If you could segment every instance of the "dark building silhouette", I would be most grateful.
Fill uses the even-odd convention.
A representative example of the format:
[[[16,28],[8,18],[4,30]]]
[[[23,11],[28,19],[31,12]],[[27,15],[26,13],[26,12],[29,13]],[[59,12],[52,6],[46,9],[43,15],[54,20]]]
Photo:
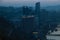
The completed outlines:
[[[40,2],[37,2],[35,5],[35,9],[36,13],[40,13]]]
[[[32,38],[32,34],[33,36],[32,32],[34,31],[34,16],[22,16],[21,27],[21,32],[25,33],[23,34],[24,36],[24,39],[28,39],[31,40]],[[24,35],[24,34],[25,34],[26,35]]]
[[[37,2],[35,5],[35,14],[37,18],[38,22],[38,25],[40,25],[40,2]]]
[[[21,20],[22,24],[22,25],[25,30],[24,31],[26,30],[28,32],[32,31],[34,29],[32,29],[34,26],[34,16],[32,15],[30,16],[22,16],[22,22]],[[29,31],[29,30],[30,30],[31,31]]]
[[[24,6],[22,7],[23,11],[22,9],[23,13],[23,15],[34,15],[34,11],[32,7]]]
[[[40,2],[37,2],[35,5],[35,13],[37,22],[37,26],[38,30],[37,29],[38,33],[38,37],[39,37],[38,39],[40,39],[40,33],[41,32],[40,25],[41,24],[40,21]]]
[[[24,37],[24,40],[26,39],[27,40],[31,40],[33,38],[33,34],[32,34],[34,30],[35,24],[35,20],[34,22],[35,17],[32,13],[31,9],[27,7],[23,7],[23,14],[21,19],[23,20],[21,20],[20,29],[23,36],[21,38],[23,39]],[[30,13],[30,11],[31,11],[31,12]]]

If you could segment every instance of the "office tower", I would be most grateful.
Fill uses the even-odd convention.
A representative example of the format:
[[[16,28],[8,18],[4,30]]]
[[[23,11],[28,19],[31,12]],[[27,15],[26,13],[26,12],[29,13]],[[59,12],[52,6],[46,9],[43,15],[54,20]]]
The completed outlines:
[[[21,23],[22,21],[22,26],[24,30],[24,31],[29,32],[33,30],[34,24],[34,16],[32,15],[30,16],[22,16],[22,20]]]
[[[24,29],[26,29],[27,32],[27,28],[29,32],[29,29],[33,28],[34,24],[34,17],[35,19],[34,15],[32,15],[30,11],[31,9],[30,8],[26,6],[27,7],[23,7],[23,12],[21,24],[23,25]],[[30,29],[30,31],[31,31],[31,30]]]
[[[36,13],[41,13],[40,12],[40,2],[37,2],[35,5],[35,9]],[[37,15],[38,15],[39,14],[37,14]]]
[[[40,39],[42,40],[43,38],[43,32],[41,31],[43,31],[41,19],[40,7],[40,2],[37,2],[35,5],[35,13],[37,22],[37,26],[38,30],[37,29],[38,33],[38,37],[37,40],[41,40]]]
[[[21,29],[20,29],[24,37],[24,39],[31,39],[33,34],[32,34],[34,27],[34,16],[32,15],[30,16],[22,16],[21,27],[20,25]]]
[[[37,26],[38,30],[37,28],[38,32],[40,29],[40,2],[37,2],[35,5],[35,15],[36,23],[38,27]]]
[[[35,14],[38,21],[38,25],[40,25],[40,2],[37,2],[35,5]]]
[[[22,10],[23,8],[22,12],[23,10],[23,15],[27,15],[25,16],[30,15],[34,15],[34,11],[32,7],[24,6],[23,6]]]
[[[27,6],[23,6],[22,10],[23,8],[22,12],[23,10],[23,15],[27,16],[28,14],[29,16],[29,8]]]
[[[27,7],[23,7],[23,14],[21,18],[22,18],[21,21],[20,27],[21,29],[20,28],[22,35],[23,33],[24,39],[29,39],[30,40],[31,39],[33,34],[32,33],[34,29],[35,23],[34,18],[35,20],[35,16],[31,14],[30,10],[32,10]]]

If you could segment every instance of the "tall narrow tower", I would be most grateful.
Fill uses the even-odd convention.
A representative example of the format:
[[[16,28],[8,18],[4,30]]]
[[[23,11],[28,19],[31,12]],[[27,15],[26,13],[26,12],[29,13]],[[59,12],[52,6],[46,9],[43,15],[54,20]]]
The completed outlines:
[[[38,18],[37,21],[38,19],[38,24],[40,28],[40,2],[37,2],[35,5],[35,11],[36,17]]]
[[[37,2],[35,5],[35,12],[37,20],[37,24],[38,28],[37,26],[38,30],[37,29],[38,33],[38,39],[42,38],[41,37],[40,34],[41,36],[41,30],[40,26],[41,28],[40,23],[41,25],[40,20],[40,2]]]
[[[37,2],[35,5],[35,9],[36,13],[40,13],[40,2]]]

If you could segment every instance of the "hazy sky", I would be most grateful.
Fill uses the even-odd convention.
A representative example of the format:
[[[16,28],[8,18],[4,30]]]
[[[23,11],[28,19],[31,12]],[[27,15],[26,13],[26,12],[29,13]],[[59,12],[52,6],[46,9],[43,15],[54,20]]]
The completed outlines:
[[[30,6],[35,4],[37,2],[41,2],[41,6],[45,6],[54,5],[59,5],[60,4],[60,0],[0,0],[0,5],[4,5],[9,6],[16,5],[14,6],[18,5],[16,6],[20,5],[21,6],[26,5],[30,5]]]

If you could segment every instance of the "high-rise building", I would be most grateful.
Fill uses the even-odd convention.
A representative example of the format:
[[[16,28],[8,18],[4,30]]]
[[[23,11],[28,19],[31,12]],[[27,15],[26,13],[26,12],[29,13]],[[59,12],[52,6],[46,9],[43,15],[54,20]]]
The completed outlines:
[[[25,16],[30,15],[34,15],[34,11],[32,7],[24,6],[23,7],[23,15],[27,15]]]
[[[35,10],[36,18],[39,26],[40,22],[40,2],[37,2],[35,5]]]
[[[37,2],[35,5],[35,11],[38,16],[40,12],[40,2]]]
[[[29,32],[33,30],[34,24],[34,16],[32,15],[30,16],[22,16],[22,21],[21,22],[23,23],[21,23],[24,30],[24,31]]]
[[[34,31],[34,25],[35,27],[34,22],[34,16],[33,15],[31,16],[22,16],[21,27],[20,25],[21,29],[20,29],[22,33],[23,31],[24,39],[30,39],[28,40],[32,39],[32,34],[33,36],[32,32]]]
[[[26,38],[30,40],[32,36],[33,30],[34,32],[35,24],[35,20],[34,22],[35,16],[32,14],[31,14],[30,10],[32,10],[27,7],[23,7],[23,13],[21,23],[20,27],[21,29],[20,28],[21,32],[25,33],[23,34],[25,39],[26,39]]]
[[[40,2],[37,2],[35,5],[35,11],[36,19],[35,17],[37,26],[37,31],[40,32]]]
[[[43,36],[42,31],[42,26],[40,25],[42,25],[41,21],[41,17],[40,14],[41,16],[40,9],[40,2],[37,2],[35,5],[35,11],[37,23],[37,27],[38,31],[37,29],[38,33],[38,38],[39,40],[44,38],[41,36]]]

